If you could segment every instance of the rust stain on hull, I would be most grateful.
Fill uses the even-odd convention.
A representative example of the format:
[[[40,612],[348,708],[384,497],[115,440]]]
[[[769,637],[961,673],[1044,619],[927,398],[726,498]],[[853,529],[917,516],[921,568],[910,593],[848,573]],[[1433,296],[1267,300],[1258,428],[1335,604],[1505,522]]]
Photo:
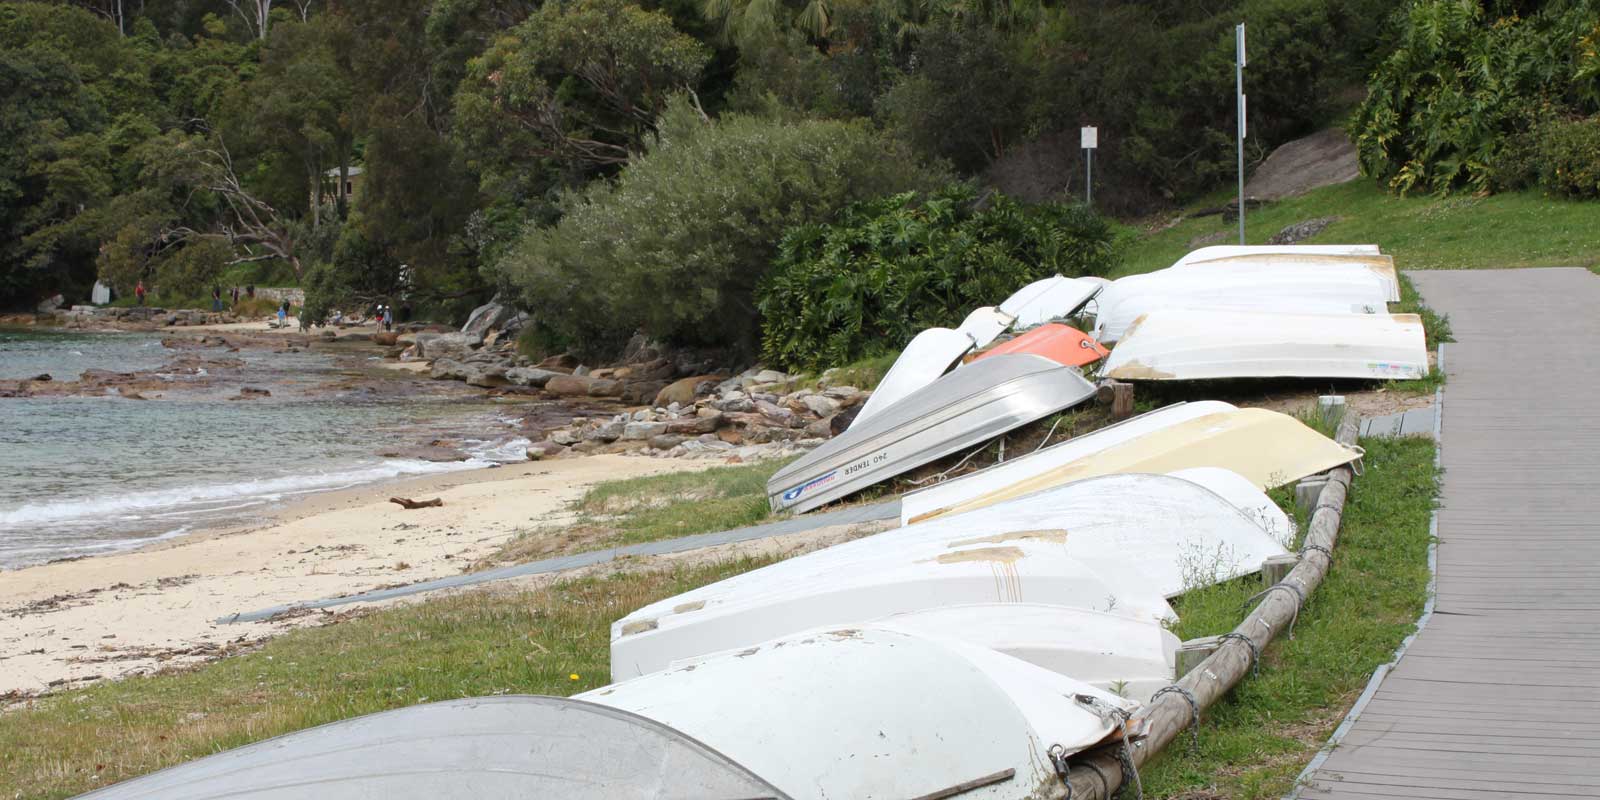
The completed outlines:
[[[1044,541],[1065,544],[1069,533],[1064,529],[1044,529],[1042,530],[1018,531],[953,541],[948,544],[948,548],[954,548],[980,544],[998,544],[1008,541],[1029,540]]]

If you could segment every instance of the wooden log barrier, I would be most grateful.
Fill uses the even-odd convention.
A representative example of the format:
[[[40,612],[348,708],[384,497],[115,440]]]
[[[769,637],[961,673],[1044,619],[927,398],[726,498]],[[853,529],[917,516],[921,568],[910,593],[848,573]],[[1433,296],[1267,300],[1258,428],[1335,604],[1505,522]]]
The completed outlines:
[[[1202,714],[1252,671],[1253,652],[1264,652],[1267,644],[1292,626],[1304,600],[1320,585],[1331,565],[1331,553],[1337,540],[1344,507],[1354,470],[1347,464],[1331,470],[1312,514],[1299,563],[1278,586],[1298,586],[1299,592],[1289,589],[1270,589],[1260,596],[1259,603],[1232,632],[1213,653],[1175,683],[1192,694]],[[1171,691],[1161,695],[1134,715],[1133,724],[1146,726],[1146,736],[1131,751],[1135,767],[1148,761],[1191,726],[1193,712],[1189,701],[1181,692]],[[1107,800],[1121,787],[1124,778],[1118,750],[1082,755],[1069,768],[1070,794],[1065,786],[1059,787],[1056,797],[1077,800]],[[1337,429],[1336,441],[1354,446],[1360,430],[1360,416],[1347,413]]]

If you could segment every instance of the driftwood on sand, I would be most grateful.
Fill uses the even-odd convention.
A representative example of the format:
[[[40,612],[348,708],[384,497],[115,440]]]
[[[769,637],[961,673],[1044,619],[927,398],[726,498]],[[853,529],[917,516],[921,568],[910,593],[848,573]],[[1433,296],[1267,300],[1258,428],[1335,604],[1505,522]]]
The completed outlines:
[[[439,507],[443,505],[442,498],[436,498],[425,500],[415,500],[407,498],[395,497],[390,497],[389,502],[401,505],[404,509],[409,510],[431,507]]]

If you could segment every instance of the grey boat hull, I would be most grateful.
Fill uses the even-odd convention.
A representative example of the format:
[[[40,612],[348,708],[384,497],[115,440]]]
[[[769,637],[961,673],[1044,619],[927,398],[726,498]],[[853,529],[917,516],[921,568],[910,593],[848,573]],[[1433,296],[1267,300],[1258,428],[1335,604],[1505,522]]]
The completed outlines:
[[[1089,399],[1096,389],[1074,369],[1038,355],[1009,354],[983,359],[959,368],[841,434],[774,475],[766,485],[772,510],[802,513]]]
[[[562,798],[566,800],[787,800],[788,796],[716,751],[670,727],[630,712],[584,701],[542,696],[502,696],[439,702],[358,717],[274,738],[190,762],[92,792],[79,800],[345,800],[449,798]]]

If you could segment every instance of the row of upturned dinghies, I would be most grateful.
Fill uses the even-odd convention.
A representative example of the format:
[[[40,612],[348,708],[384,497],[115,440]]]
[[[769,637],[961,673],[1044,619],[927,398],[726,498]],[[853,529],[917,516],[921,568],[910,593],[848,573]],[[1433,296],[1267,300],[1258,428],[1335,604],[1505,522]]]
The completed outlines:
[[[513,797],[735,800],[754,798],[1036,798],[1064,794],[1059,767],[1075,754],[1127,740],[1129,716],[1176,677],[1173,596],[1252,572],[1292,543],[1295,526],[1264,491],[1352,461],[1361,455],[1281,413],[1203,401],[1176,404],[902,496],[902,527],[757,569],[638,609],[611,627],[612,685],[569,698],[495,696],[422,705],[340,722],[247,746],[96,792],[106,798]],[[1105,358],[1100,374],[1136,381],[1237,377],[1416,378],[1428,370],[1420,322],[1385,310],[1399,295],[1393,263],[1371,246],[1204,247],[1163,271],[1117,280],[1055,277],[1031,284],[996,306],[975,310],[958,329],[930,329],[913,338],[848,430],[776,474],[767,487],[774,510],[807,511],[1083,402],[1096,392],[1080,369]],[[1093,336],[1056,323],[1086,308],[1096,313]],[[1008,328],[1020,335],[991,348]]]

